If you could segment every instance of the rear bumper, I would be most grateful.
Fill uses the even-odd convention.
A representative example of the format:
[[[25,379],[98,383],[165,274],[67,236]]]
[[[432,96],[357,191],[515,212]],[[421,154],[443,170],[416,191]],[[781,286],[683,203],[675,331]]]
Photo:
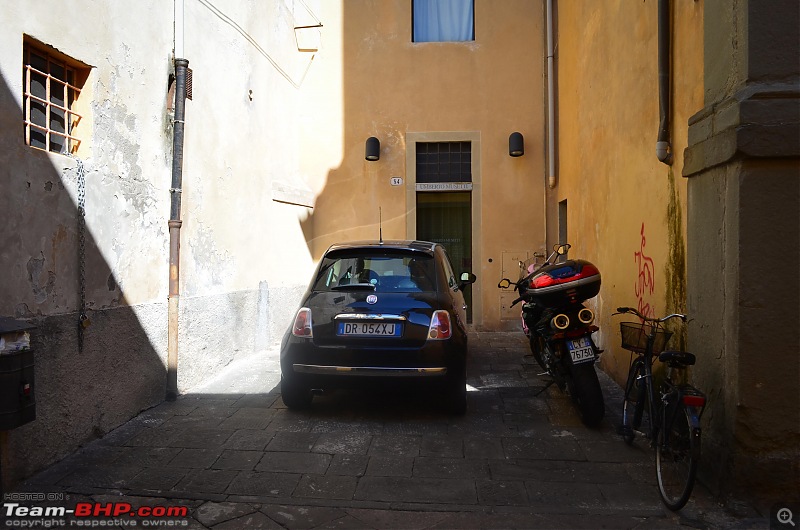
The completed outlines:
[[[410,377],[414,378],[427,377],[441,377],[447,374],[447,367],[426,367],[422,368],[402,367],[379,367],[361,366],[357,367],[345,366],[327,366],[295,363],[292,367],[295,373],[330,376],[363,377],[384,377],[397,378]]]

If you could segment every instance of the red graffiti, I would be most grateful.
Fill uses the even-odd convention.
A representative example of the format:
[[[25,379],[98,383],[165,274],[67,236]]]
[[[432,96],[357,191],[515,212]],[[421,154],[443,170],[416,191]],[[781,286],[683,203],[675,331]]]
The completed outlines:
[[[637,282],[635,286],[635,292],[638,302],[638,311],[642,314],[651,317],[655,317],[655,310],[647,300],[654,292],[654,263],[653,259],[645,255],[644,250],[646,245],[645,228],[644,223],[642,223],[641,230],[641,235],[640,250],[634,254],[638,269],[638,275]]]

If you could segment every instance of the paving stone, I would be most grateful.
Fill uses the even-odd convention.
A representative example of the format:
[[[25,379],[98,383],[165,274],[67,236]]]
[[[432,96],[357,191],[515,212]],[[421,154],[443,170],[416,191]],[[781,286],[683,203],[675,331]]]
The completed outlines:
[[[183,480],[189,471],[188,469],[174,468],[159,468],[146,468],[131,479],[126,484],[129,489],[136,491],[155,491],[159,492],[172,490],[175,486]]]
[[[221,422],[218,428],[225,429],[242,429],[261,430],[266,428],[272,420],[273,416],[275,415],[275,411],[261,408],[240,408]]]
[[[301,479],[292,497],[299,498],[340,499],[347,500],[352,499],[355,491],[358,480],[357,477],[328,475],[324,476],[316,475],[305,475]]]
[[[260,512],[255,512],[214,526],[214,530],[239,530],[260,529],[283,530],[283,527],[271,519],[266,515]]]
[[[523,481],[478,480],[477,484],[479,504],[491,506],[520,506],[528,504],[527,492]]]
[[[126,488],[129,482],[139,473],[144,469],[142,467],[122,466],[115,466],[113,467],[84,467],[75,469],[73,472],[58,481],[57,485],[68,486],[83,486],[114,489]]]
[[[214,502],[206,502],[193,512],[193,516],[202,524],[209,527],[247,515],[255,512],[257,510],[252,506],[246,503]]]
[[[525,484],[528,493],[528,497],[531,505],[557,506],[562,510],[568,508],[594,509],[608,506],[604,497],[598,485],[582,483],[564,483],[536,481],[527,480]]]
[[[355,499],[391,502],[453,504],[477,504],[477,494],[474,480],[463,479],[438,479],[391,477],[379,477],[366,475],[359,480],[355,495]]]
[[[372,441],[372,435],[353,432],[348,429],[341,429],[345,432],[339,432],[325,433],[321,434],[312,448],[312,452],[334,454],[351,454],[366,455]]]
[[[171,445],[174,447],[190,448],[207,449],[220,448],[229,439],[232,434],[231,430],[211,429],[186,429],[180,433],[171,440]]]
[[[237,471],[229,470],[224,470],[205,469],[201,470],[190,470],[185,477],[175,488],[175,490],[199,493],[208,493],[217,494],[222,493],[226,490],[238,473]]]
[[[164,466],[169,463],[177,454],[181,452],[180,448],[158,447],[122,447],[118,449],[117,457],[114,461],[114,465],[129,466],[154,467]]]
[[[313,448],[320,434],[316,433],[294,432],[277,432],[269,443],[266,448],[267,451],[296,452],[310,452]]]
[[[421,441],[421,436],[412,435],[390,434],[385,434],[374,437],[371,447],[369,449],[369,454],[377,456],[388,456],[405,457],[418,455]]]
[[[219,456],[219,458],[213,463],[212,467],[216,469],[227,469],[249,471],[254,469],[264,454],[260,451],[225,450]]]
[[[466,435],[464,438],[464,456],[467,458],[475,458],[500,459],[505,458],[505,454],[503,450],[502,441],[499,437],[492,437],[485,435]]]
[[[575,440],[556,440],[525,437],[505,437],[503,440],[503,445],[506,457],[510,459],[532,459],[555,460],[587,460],[581,448]]]
[[[222,447],[233,450],[246,450],[263,451],[274,436],[274,432],[247,430],[236,430]]]
[[[347,516],[347,512],[341,509],[330,507],[266,505],[261,507],[261,511],[285,528],[291,530],[309,530],[315,528],[321,528],[326,524],[340,519]]]
[[[217,460],[223,451],[219,449],[183,449],[169,463],[169,467],[203,469],[210,468]]]
[[[429,528],[447,518],[447,514],[439,512],[398,511],[367,509],[346,509],[347,514],[359,520],[369,528],[388,530],[423,530]]]
[[[420,456],[431,456],[461,458],[464,456],[464,440],[462,436],[452,435],[429,435],[423,435],[420,447]]]
[[[226,491],[229,495],[256,496],[289,497],[296,487],[300,479],[301,475],[297,474],[262,472],[240,472],[233,480]]]
[[[332,455],[313,453],[297,453],[276,452],[272,453],[265,453],[256,467],[257,471],[311,474],[316,474],[321,475],[326,472],[332,459]]]
[[[549,460],[526,460],[522,459],[512,460],[499,459],[489,461],[491,476],[493,480],[519,480],[562,481],[572,476],[571,471],[566,462]]]
[[[642,450],[635,446],[629,446],[621,440],[606,441],[578,442],[582,449],[588,460],[599,462],[634,462],[641,461],[644,456]]]
[[[162,426],[155,428],[147,428],[143,429],[125,443],[128,446],[164,447],[171,447],[172,441],[183,432],[182,429],[172,428],[167,428]]]
[[[370,457],[363,455],[335,454],[327,470],[326,474],[331,475],[345,475],[359,477],[365,474]]]
[[[445,458],[433,457],[419,457],[414,460],[413,477],[444,478],[468,478],[472,479],[483,478],[489,479],[489,472],[488,461],[481,459]]]
[[[381,476],[412,477],[415,457],[370,456],[366,471],[366,475]]]

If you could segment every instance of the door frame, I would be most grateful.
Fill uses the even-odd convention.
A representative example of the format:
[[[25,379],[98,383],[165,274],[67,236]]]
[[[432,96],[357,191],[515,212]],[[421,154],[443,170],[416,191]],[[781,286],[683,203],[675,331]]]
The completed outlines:
[[[406,172],[405,176],[406,192],[406,231],[408,239],[415,239],[417,230],[416,221],[416,159],[417,151],[416,147],[418,142],[471,142],[471,165],[472,179],[471,204],[472,272],[479,276],[479,280],[472,285],[472,327],[481,327],[483,320],[482,305],[482,279],[479,273],[483,262],[482,258],[481,215],[481,136],[479,131],[444,132],[406,132]],[[464,272],[459,270],[457,274]]]

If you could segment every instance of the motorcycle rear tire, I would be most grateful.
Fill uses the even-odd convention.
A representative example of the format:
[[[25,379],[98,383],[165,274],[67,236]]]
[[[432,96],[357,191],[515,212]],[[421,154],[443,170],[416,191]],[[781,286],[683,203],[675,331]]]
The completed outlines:
[[[603,394],[593,362],[590,362],[572,366],[569,387],[571,396],[580,414],[582,422],[588,427],[593,428],[600,425],[604,417],[605,410]]]

